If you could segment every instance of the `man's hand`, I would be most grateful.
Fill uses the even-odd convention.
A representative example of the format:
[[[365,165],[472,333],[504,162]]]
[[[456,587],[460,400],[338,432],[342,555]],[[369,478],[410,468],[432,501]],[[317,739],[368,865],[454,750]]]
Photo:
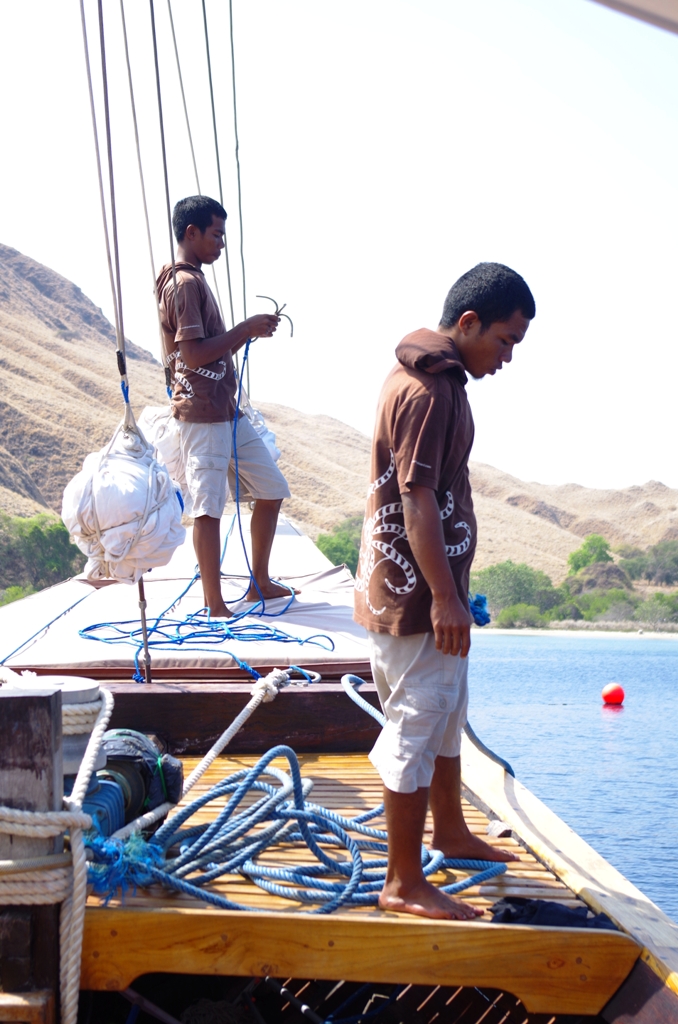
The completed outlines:
[[[464,606],[455,590],[446,594],[432,594],[431,619],[436,642],[436,648],[444,654],[450,654],[454,656],[460,653],[462,658],[467,657],[471,644],[470,630],[472,621],[469,609]]]
[[[250,338],[271,337],[280,322],[280,317],[274,314],[257,314],[238,324],[225,334],[205,339],[195,339],[178,342],[182,360],[187,367],[194,370],[219,359],[228,352],[233,354],[240,350]]]
[[[244,321],[241,326],[247,329],[247,336],[250,338],[271,337],[275,331],[280,322],[280,318],[274,314],[257,314]]]

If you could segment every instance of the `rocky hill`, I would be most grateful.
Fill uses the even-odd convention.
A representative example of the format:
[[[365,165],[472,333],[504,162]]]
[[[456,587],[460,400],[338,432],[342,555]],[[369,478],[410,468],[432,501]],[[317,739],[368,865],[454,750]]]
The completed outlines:
[[[73,283],[9,247],[0,245],[0,364],[3,386],[0,402],[0,510],[19,516],[60,507],[63,487],[80,468],[85,455],[103,445],[120,419],[122,406],[116,365],[114,329],[99,310]],[[566,575],[567,557],[591,531],[603,534],[614,545],[627,543],[645,547],[662,539],[678,539],[678,493],[655,481],[622,490],[593,490],[573,484],[553,486],[524,482],[490,466],[473,464],[472,476],[479,526],[478,568],[509,558],[545,570],[556,584]],[[293,497],[285,504],[286,513],[314,537],[347,517],[362,514],[369,471],[369,438],[345,424],[326,416],[312,416],[283,406],[266,404],[261,407],[282,451],[280,466],[288,477]],[[129,369],[133,406],[138,413],[145,404],[159,405],[165,402],[162,368],[147,351],[128,343]]]
[[[120,418],[122,405],[115,354],[115,329],[96,306],[72,282],[9,247],[0,245],[0,369],[3,385],[0,401],[0,507],[15,514],[28,514],[38,508],[59,509],[64,486],[79,469],[86,454],[103,445]],[[145,349],[128,345],[129,370],[137,402],[161,404],[164,394],[162,368]]]
[[[678,491],[656,481],[619,490],[598,490],[571,484],[557,486],[525,482],[487,465],[473,463],[471,476],[479,525],[479,548],[475,566],[481,568],[509,557],[516,561],[523,561],[548,573],[556,584],[567,574],[566,556],[581,544],[581,539],[591,533],[600,533],[615,547],[626,543],[643,548],[662,540],[678,539]]]

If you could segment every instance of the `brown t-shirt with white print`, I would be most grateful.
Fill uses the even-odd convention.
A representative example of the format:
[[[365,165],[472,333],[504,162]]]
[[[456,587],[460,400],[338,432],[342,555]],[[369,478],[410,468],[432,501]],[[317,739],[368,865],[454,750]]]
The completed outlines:
[[[450,567],[461,597],[468,593],[469,575],[476,544],[476,526],[469,479],[468,462],[474,435],[473,420],[465,389],[467,378],[453,340],[437,332],[423,329],[406,336],[396,350],[398,362],[385,381],[380,398],[373,441],[370,484],[355,589],[355,620],[370,631],[401,636],[433,631],[430,617],[431,593],[410,547],[404,525],[402,495],[414,485],[428,486],[436,492]]]
[[[172,267],[170,263],[163,267],[157,280],[157,288],[164,347],[164,364],[170,367],[172,382],[172,415],[181,421],[203,423],[233,420],[235,413],[235,395],[237,385],[231,353],[227,353],[218,359],[194,369],[187,367],[181,358],[179,341],[208,339],[227,333],[217,304],[201,270],[186,262],[177,262],[175,266],[179,315],[179,326],[177,322]]]

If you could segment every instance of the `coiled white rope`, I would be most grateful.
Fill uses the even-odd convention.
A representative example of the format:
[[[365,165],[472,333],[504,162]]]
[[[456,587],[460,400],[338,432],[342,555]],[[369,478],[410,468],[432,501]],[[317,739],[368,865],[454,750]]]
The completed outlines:
[[[90,733],[96,723],[99,714],[103,706],[103,700],[99,699],[95,701],[77,704],[63,704],[62,709],[62,735],[79,735]]]
[[[82,811],[82,806],[114,705],[113,695],[101,687],[99,701],[69,706],[66,721],[71,735],[90,731],[82,723],[97,710],[93,729],[70,796],[64,799],[65,810],[56,812],[31,812],[0,806],[0,833],[30,838],[55,838],[68,829],[70,836],[70,855],[59,854],[13,861],[0,861],[0,905],[44,905],[61,903],[60,924],[60,970],[61,1024],[76,1024],[78,1005],[81,959],[87,884],[87,863],[82,833],[93,825],[91,817]],[[81,714],[70,715],[74,708],[84,709]]]

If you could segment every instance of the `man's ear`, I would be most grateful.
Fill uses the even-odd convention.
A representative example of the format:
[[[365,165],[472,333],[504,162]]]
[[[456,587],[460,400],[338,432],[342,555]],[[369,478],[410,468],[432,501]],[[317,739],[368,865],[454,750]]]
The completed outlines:
[[[459,319],[458,325],[463,334],[467,335],[480,326],[480,319],[475,311],[470,310],[463,313]]]
[[[189,239],[193,243],[200,233],[201,234],[200,230],[197,226],[193,224],[189,224],[185,230],[184,237]]]

